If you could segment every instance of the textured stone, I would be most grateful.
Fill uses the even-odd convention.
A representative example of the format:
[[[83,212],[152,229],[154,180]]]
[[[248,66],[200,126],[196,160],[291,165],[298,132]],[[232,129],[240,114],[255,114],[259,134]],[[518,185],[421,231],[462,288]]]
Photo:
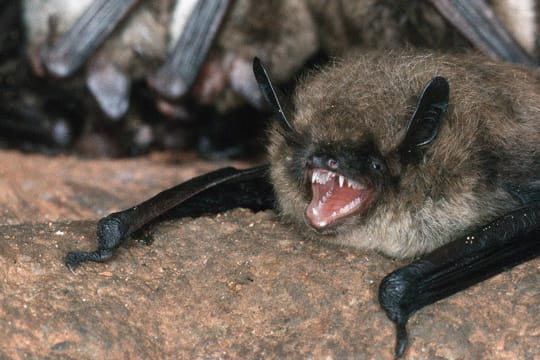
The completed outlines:
[[[32,222],[68,220],[97,219],[107,214],[133,205],[166,188],[197,175],[210,171],[225,164],[200,161],[191,154],[171,155],[159,153],[143,158],[111,160],[92,160],[66,156],[52,157],[40,155],[26,155],[13,151],[0,151],[0,224],[15,224],[23,222]]]
[[[373,253],[302,240],[270,211],[255,214],[241,209],[222,214],[164,222],[148,229],[147,234],[154,240],[150,246],[132,239],[106,264],[85,263],[73,274],[62,264],[66,252],[75,249],[91,250],[96,246],[95,233],[96,220],[101,214],[131,205],[164,187],[217,165],[191,160],[174,165],[162,157],[115,161],[96,161],[21,155],[16,153],[0,153],[2,190],[0,201],[2,212],[0,230],[0,270],[4,274],[0,283],[0,358],[49,358],[72,359],[133,358],[316,358],[391,359],[394,345],[394,328],[377,303],[378,284],[385,274],[402,264]],[[540,352],[540,259],[536,259],[422,310],[411,319],[409,326],[411,344],[406,359],[537,359]],[[31,188],[24,190],[27,181],[33,181]],[[40,194],[51,194],[41,200]]]

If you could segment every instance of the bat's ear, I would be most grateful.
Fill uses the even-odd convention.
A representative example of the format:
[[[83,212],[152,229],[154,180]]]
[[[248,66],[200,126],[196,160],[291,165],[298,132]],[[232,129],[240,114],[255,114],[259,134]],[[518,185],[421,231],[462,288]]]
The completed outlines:
[[[253,61],[253,71],[257,82],[264,98],[278,118],[281,126],[284,131],[289,132],[293,132],[294,130],[291,124],[287,119],[283,110],[271,81],[270,76],[267,70],[263,65],[259,58],[255,57]]]
[[[424,88],[417,103],[416,109],[409,121],[404,141],[401,146],[401,151],[405,157],[412,154],[416,149],[429,144],[436,138],[445,113],[447,110],[449,98],[449,85],[447,80],[443,77],[437,76],[430,80]]]

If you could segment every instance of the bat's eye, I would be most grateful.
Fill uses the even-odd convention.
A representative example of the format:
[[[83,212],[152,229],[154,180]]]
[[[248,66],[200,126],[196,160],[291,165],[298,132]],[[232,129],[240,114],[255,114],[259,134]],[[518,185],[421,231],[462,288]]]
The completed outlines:
[[[370,165],[371,169],[378,171],[383,171],[385,170],[385,166],[384,162],[379,159],[375,158],[371,158],[370,161]]]
[[[331,159],[330,158],[327,162],[327,164],[329,168],[334,170],[338,169],[338,165],[339,165],[337,160]]]

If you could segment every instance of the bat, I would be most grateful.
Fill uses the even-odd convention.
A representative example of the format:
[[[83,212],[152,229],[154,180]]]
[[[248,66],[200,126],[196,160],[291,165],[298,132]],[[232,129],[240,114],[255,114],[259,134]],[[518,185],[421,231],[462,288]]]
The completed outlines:
[[[96,100],[99,107],[108,118],[118,120],[125,114],[129,106],[129,97],[132,81],[146,74],[154,59],[161,59],[167,48],[167,28],[163,26],[169,7],[169,0],[162,0],[150,3],[136,0],[84,0],[76,3],[59,0],[24,0],[23,5],[26,28],[28,35],[28,50],[31,63],[35,73],[42,76],[49,75],[55,78],[63,78],[74,76],[84,68],[83,78],[88,88]]]
[[[86,153],[113,156],[137,154],[150,148],[196,147],[202,156],[209,158],[237,157],[252,154],[250,141],[268,118],[262,116],[256,125],[249,114],[260,110],[265,105],[251,72],[251,58],[260,57],[271,70],[277,84],[293,85],[297,73],[332,56],[342,56],[352,46],[373,49],[401,48],[408,46],[451,52],[473,51],[473,46],[486,54],[507,61],[534,64],[536,25],[534,0],[515,2],[506,0],[472,1],[445,0],[394,2],[375,0],[350,1],[282,0],[260,3],[248,1],[163,0],[151,2],[131,0],[83,0],[76,2],[61,0],[21,0],[26,28],[27,49],[34,72],[55,78],[47,82],[51,92],[74,91],[85,97],[87,107],[79,110],[87,116],[77,120],[80,131],[75,133],[68,149]],[[34,122],[16,109],[16,121],[3,125],[10,128],[23,122],[26,128],[34,127]],[[220,128],[240,125],[244,130],[224,137]],[[16,108],[26,107],[26,101],[17,101]],[[144,94],[145,101],[142,106],[137,94]],[[163,116],[175,119],[171,122],[163,121]],[[40,117],[47,118],[52,114],[43,113]]]
[[[454,0],[411,1],[401,4],[376,0],[350,1],[286,0],[258,3],[247,1],[160,0],[151,3],[134,0],[86,0],[75,3],[63,0],[23,0],[29,51],[36,72],[61,77],[69,76],[86,66],[86,85],[107,117],[119,120],[129,108],[129,91],[133,81],[144,77],[158,95],[158,105],[163,113],[173,117],[179,112],[177,102],[189,94],[203,104],[211,103],[220,109],[231,109],[247,102],[259,108],[262,103],[251,75],[251,59],[256,56],[261,58],[273,72],[276,81],[284,83],[292,78],[312,56],[321,52],[331,56],[341,56],[352,46],[361,46],[370,49],[400,48],[410,46],[448,51],[464,51],[473,45],[487,55],[507,61],[534,65],[536,30],[534,6],[527,0],[521,12],[510,10],[512,3],[507,0],[493,0],[494,10],[483,0],[466,1]],[[506,14],[520,14],[516,19]],[[499,16],[509,21],[498,21]]]
[[[267,70],[259,59],[254,59],[253,70],[262,95],[277,118],[270,131],[269,163],[248,169],[223,168],[189,180],[129,209],[109,215],[99,221],[97,228],[98,248],[92,252],[69,252],[65,261],[71,271],[84,261],[102,262],[109,259],[126,238],[145,225],[171,211],[178,217],[215,213],[238,207],[255,210],[274,209],[293,224],[292,229],[307,238],[381,252],[389,257],[417,259],[410,264],[390,274],[381,281],[378,301],[396,326],[397,341],[395,351],[399,358],[408,346],[406,326],[409,317],[421,308],[540,254],[540,121],[538,78],[524,67],[494,62],[481,57],[468,55],[459,56],[398,52],[392,53],[366,52],[353,54],[309,76],[301,82],[292,102],[280,102]]]

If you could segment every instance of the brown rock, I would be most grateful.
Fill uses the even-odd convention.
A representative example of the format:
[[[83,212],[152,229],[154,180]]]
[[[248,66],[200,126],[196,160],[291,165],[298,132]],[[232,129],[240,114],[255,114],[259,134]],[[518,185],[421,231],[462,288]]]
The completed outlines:
[[[190,164],[174,165],[162,158],[113,161],[82,161],[71,158],[48,158],[0,152],[3,168],[0,179],[2,183],[0,241],[0,270],[4,275],[0,287],[0,358],[51,358],[74,359],[129,358],[317,358],[391,359],[394,345],[394,328],[377,303],[378,284],[384,275],[401,264],[372,253],[303,241],[271,212],[254,213],[239,209],[221,215],[164,222],[148,230],[154,242],[148,246],[132,240],[107,264],[83,264],[74,275],[63,265],[63,258],[70,249],[94,249],[96,219],[103,213],[129,206],[161,188],[182,180],[184,175],[207,171],[214,165],[193,161],[196,171]],[[421,311],[411,319],[409,326],[411,345],[406,357],[412,359],[535,359],[540,353],[540,324],[538,286],[540,279],[540,259],[536,259]]]
[[[143,158],[111,160],[87,160],[69,156],[52,157],[40,155],[26,155],[13,151],[0,151],[0,217],[0,224],[15,224],[25,222],[33,222],[69,220],[98,219],[113,211],[123,209],[143,200],[166,188],[200,174],[225,165],[197,160],[193,155],[187,154],[176,156],[160,153]]]

